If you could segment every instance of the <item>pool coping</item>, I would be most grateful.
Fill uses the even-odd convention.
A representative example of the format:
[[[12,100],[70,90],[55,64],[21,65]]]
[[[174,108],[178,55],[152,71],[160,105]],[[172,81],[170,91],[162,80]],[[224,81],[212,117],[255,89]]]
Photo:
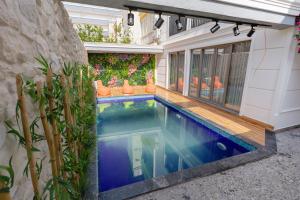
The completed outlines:
[[[169,101],[158,95],[135,95],[137,96],[115,97],[109,99],[129,100],[127,99],[140,99],[154,97],[152,98],[162,102],[184,114],[191,117],[199,123],[205,122],[201,124],[228,138],[228,133],[231,140],[235,138],[240,139],[235,141],[244,141],[243,144],[237,143],[243,146],[248,143],[256,148],[256,149],[249,152],[219,160],[204,164],[200,166],[182,170],[176,172],[135,183],[99,193],[98,199],[106,200],[115,199],[127,199],[157,190],[187,182],[195,178],[198,178],[210,175],[242,165],[269,157],[277,152],[276,138],[274,132],[265,129],[265,147],[246,138],[241,137],[238,135],[231,134],[231,131],[221,126],[210,120],[206,119],[199,115]],[[98,98],[96,103],[99,103]]]

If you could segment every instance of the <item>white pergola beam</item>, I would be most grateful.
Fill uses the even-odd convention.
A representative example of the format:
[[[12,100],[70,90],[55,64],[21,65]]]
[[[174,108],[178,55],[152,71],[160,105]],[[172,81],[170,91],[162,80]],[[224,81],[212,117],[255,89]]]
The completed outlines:
[[[159,45],[144,45],[126,44],[106,43],[95,43],[86,42],[84,45],[88,53],[123,53],[142,54],[159,54],[163,53],[163,47]]]
[[[184,15],[190,15],[205,16],[211,18],[216,18],[226,20],[241,21],[249,23],[258,24],[265,24],[270,26],[275,29],[283,29],[289,27],[294,26],[295,20],[295,11],[291,13],[290,11],[292,8],[300,12],[300,8],[296,6],[292,7],[293,4],[291,2],[291,9],[284,13],[284,11],[279,12],[275,10],[264,9],[264,6],[258,7],[251,7],[242,1],[238,4],[229,3],[223,0],[222,1],[218,0],[213,1],[203,0],[171,0],[173,1],[167,0],[108,0],[67,0],[70,1],[80,3],[95,5],[108,7],[122,9],[126,9],[124,5],[136,7],[140,7],[150,9],[154,9],[172,12],[180,13]],[[264,5],[268,7],[267,0],[265,3],[261,1]],[[275,6],[279,7],[282,5],[277,5]]]

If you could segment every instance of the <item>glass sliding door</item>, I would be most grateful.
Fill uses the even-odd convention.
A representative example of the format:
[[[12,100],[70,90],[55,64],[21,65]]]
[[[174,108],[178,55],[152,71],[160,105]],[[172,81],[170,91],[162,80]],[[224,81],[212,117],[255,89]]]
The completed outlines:
[[[169,89],[175,91],[177,90],[177,63],[176,65],[177,61],[176,62],[177,58],[177,57],[175,53],[171,53],[170,55],[170,59],[169,76]]]
[[[239,111],[242,97],[247,65],[250,46],[250,41],[229,44],[206,48],[192,50],[191,55],[191,60],[189,88],[189,96],[203,100],[206,102],[235,111]]]
[[[200,97],[208,100],[209,99],[210,99],[211,92],[212,86],[211,88],[213,70],[214,60],[215,49],[214,48],[210,48],[208,49],[204,49],[203,52],[202,60],[201,73],[201,84]]]
[[[175,91],[182,93],[183,92],[184,80],[184,69],[185,55],[184,51],[180,51],[182,52],[171,53],[170,56],[169,76],[169,89]]]
[[[199,96],[200,86],[200,76],[201,58],[201,54],[202,50],[200,49],[196,49],[192,51],[192,57],[190,73],[189,93],[189,96],[193,97],[197,97]]]
[[[215,69],[215,73],[213,78],[214,82],[213,87],[213,95],[212,99],[215,103],[222,104],[224,103],[225,99],[225,94],[224,96],[226,86],[229,69],[231,52],[231,45],[229,45],[225,47],[217,48],[216,62]]]
[[[239,43],[233,44],[233,48],[231,58],[231,65],[228,80],[228,86],[225,105],[226,107],[236,111],[239,111],[241,103],[244,84],[246,73],[246,69],[247,65],[250,46],[250,42],[242,42],[244,43]]]

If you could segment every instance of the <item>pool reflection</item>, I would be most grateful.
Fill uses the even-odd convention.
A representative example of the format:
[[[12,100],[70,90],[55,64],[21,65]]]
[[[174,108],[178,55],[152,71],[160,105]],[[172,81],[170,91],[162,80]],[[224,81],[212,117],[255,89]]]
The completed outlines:
[[[109,106],[104,104],[99,104],[97,129],[98,137],[98,157],[99,169],[100,191],[105,191],[147,179],[164,175],[181,170],[197,166],[227,157],[247,152],[249,151],[241,146],[205,127],[175,110],[162,104],[154,100],[135,102],[130,104],[118,103],[111,103]]]

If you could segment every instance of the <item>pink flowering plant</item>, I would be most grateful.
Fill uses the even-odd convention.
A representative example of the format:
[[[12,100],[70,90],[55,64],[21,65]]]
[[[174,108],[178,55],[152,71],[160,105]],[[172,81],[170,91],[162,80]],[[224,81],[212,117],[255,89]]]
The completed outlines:
[[[153,74],[155,67],[155,59],[154,55],[146,54],[117,54],[107,53],[105,54],[88,54],[90,66],[91,64],[95,69],[96,80],[102,80],[103,84],[107,86],[112,87],[121,86],[125,79],[129,80],[129,84],[134,85],[145,85],[150,77],[154,80],[154,76]]]

